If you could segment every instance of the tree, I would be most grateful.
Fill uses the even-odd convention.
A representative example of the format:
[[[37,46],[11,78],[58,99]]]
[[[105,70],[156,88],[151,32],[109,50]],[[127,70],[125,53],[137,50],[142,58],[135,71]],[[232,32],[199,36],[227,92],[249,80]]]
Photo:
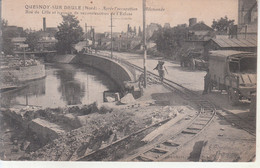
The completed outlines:
[[[36,32],[31,32],[33,33],[29,33],[27,36],[25,43],[28,44],[29,48],[33,51],[35,50],[38,44],[40,37],[38,33]]]
[[[186,38],[187,32],[187,26],[185,25],[178,25],[178,26],[171,28],[160,28],[156,31],[155,31],[150,39],[151,40],[155,41],[158,52],[159,51],[163,53],[167,56],[173,56],[175,52],[176,52],[181,48],[183,47],[183,42],[187,37]]]
[[[222,33],[227,33],[228,29],[232,27],[234,24],[234,20],[229,20],[227,16],[223,17],[225,18],[222,17],[216,21],[217,20],[213,20],[212,26],[211,26],[214,30],[219,32]]]
[[[73,47],[73,45],[77,43],[82,40],[83,40],[83,29],[80,27],[79,22],[75,16],[70,14],[66,15],[62,15],[63,21],[58,27],[59,31],[55,34],[55,37],[58,41],[56,46],[58,51],[59,52],[63,54],[70,53],[72,53]]]
[[[168,55],[172,50],[173,49],[174,41],[174,33],[173,29],[159,28],[161,29],[159,29],[153,33],[152,37],[149,39],[155,41],[158,52],[159,51],[163,53]]]

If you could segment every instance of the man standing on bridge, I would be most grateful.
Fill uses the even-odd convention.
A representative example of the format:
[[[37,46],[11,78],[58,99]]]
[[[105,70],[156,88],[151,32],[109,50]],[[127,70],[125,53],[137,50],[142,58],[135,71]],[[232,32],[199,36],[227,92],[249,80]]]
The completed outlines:
[[[164,69],[167,73],[168,75],[168,72],[165,66],[164,65],[164,61],[158,61],[158,62],[157,66],[152,70],[158,70],[159,78],[160,76],[160,81],[163,82],[165,74]]]

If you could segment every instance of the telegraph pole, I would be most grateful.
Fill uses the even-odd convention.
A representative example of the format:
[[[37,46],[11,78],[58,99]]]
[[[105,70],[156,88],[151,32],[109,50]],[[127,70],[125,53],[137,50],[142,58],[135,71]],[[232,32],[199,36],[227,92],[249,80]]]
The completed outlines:
[[[95,29],[93,27],[92,32],[92,43],[94,49],[95,47]]]
[[[111,14],[111,58],[113,58],[113,42],[112,29],[113,25],[112,24],[112,12]]]
[[[146,17],[146,0],[143,0],[143,45],[144,55],[143,59],[144,73],[144,88],[146,88],[147,82],[147,78],[146,65],[147,53],[146,49],[147,51],[146,40],[146,19],[145,21]]]
[[[129,31],[129,27],[130,27],[128,23],[127,30],[127,42],[126,45],[127,43],[126,48],[128,51],[128,39]]]
[[[86,36],[86,44],[89,45],[88,42],[88,38],[89,32],[88,31],[88,27],[92,29],[92,26],[88,26],[86,22],[85,24],[85,28]],[[90,33],[91,35],[91,32]]]
[[[94,27],[97,27],[95,26],[89,26],[86,24],[88,23],[85,23],[85,27],[86,39],[86,45],[88,46],[89,45],[88,40],[88,36],[89,34],[92,41],[92,46],[94,46],[95,42],[95,32]],[[88,31],[88,27],[91,28],[90,29],[89,33]]]

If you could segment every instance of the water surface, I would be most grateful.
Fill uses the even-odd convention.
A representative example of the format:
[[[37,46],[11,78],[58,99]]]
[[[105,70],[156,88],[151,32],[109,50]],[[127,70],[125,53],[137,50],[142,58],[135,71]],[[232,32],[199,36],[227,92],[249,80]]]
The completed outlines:
[[[118,90],[118,86],[108,76],[101,72],[97,70],[83,65],[61,64],[47,64],[46,67],[46,77],[43,79],[33,81],[29,83],[27,87],[19,90],[1,94],[1,102],[2,106],[8,106],[10,107],[19,105],[31,105],[45,107],[63,107],[67,105],[88,104],[92,103],[96,101],[101,102],[103,101],[103,92],[107,90]]]

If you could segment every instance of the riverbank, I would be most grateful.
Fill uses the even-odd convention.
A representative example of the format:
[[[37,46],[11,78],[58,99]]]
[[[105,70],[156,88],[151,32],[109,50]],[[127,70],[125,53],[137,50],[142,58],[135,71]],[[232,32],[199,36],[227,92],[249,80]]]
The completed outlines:
[[[20,57],[14,56],[1,56],[0,61],[1,61],[0,66],[0,91],[2,92],[13,89],[24,87],[28,81],[31,81],[39,79],[44,78],[46,74],[45,71],[45,65],[39,61],[34,58],[30,58],[22,59]]]
[[[109,103],[99,104],[95,103],[90,105],[75,106],[64,108],[47,109],[31,108],[27,108],[20,110],[11,109],[1,110],[5,115],[18,121],[18,124],[23,125],[24,130],[29,129],[24,132],[32,132],[39,140],[40,148],[35,146],[34,141],[29,139],[19,138],[20,135],[11,135],[11,137],[19,137],[9,139],[10,142],[0,153],[5,153],[1,159],[6,160],[74,160],[84,155],[85,153],[94,151],[126,136],[138,130],[169,118],[174,118],[179,112],[188,114],[192,110],[182,105],[186,102],[173,93],[171,93],[161,85],[150,85],[142,98],[131,103],[123,105],[117,105],[114,103]],[[6,127],[5,129],[0,132],[6,139],[11,132],[7,131],[12,129]],[[18,149],[14,152],[22,154],[12,155],[12,150],[15,146]],[[29,144],[25,150],[23,146],[25,143]],[[166,96],[159,96],[163,94]],[[6,149],[7,146],[10,148]],[[15,144],[14,139],[16,139]]]
[[[119,104],[115,102],[107,103],[94,103],[89,105],[75,106],[71,106],[63,108],[49,108],[45,109],[33,108],[28,107],[22,110],[11,109],[7,110],[9,115],[20,116],[20,119],[16,117],[15,121],[8,123],[11,117],[1,117],[3,120],[0,132],[2,139],[2,143],[0,149],[0,160],[27,160],[50,161],[76,161],[91,153],[106,147],[140,130],[145,130],[138,134],[131,140],[125,141],[123,145],[102,156],[103,161],[118,161],[132,155],[140,147],[144,147],[147,143],[144,139],[150,139],[147,145],[155,144],[160,136],[168,136],[177,132],[182,128],[183,123],[189,123],[196,116],[197,112],[196,106],[188,101],[183,99],[175,92],[169,91],[160,84],[155,83],[148,86],[142,97],[127,104]],[[199,136],[195,138],[177,153],[170,155],[166,161],[253,161],[255,153],[255,136],[254,136],[217,116],[216,116],[211,125]],[[179,123],[167,128],[166,126],[169,120],[173,123]],[[21,127],[21,120],[29,123],[25,127]],[[163,122],[154,128],[152,125]],[[160,132],[155,130],[160,126]],[[162,132],[161,128],[168,129]]]

